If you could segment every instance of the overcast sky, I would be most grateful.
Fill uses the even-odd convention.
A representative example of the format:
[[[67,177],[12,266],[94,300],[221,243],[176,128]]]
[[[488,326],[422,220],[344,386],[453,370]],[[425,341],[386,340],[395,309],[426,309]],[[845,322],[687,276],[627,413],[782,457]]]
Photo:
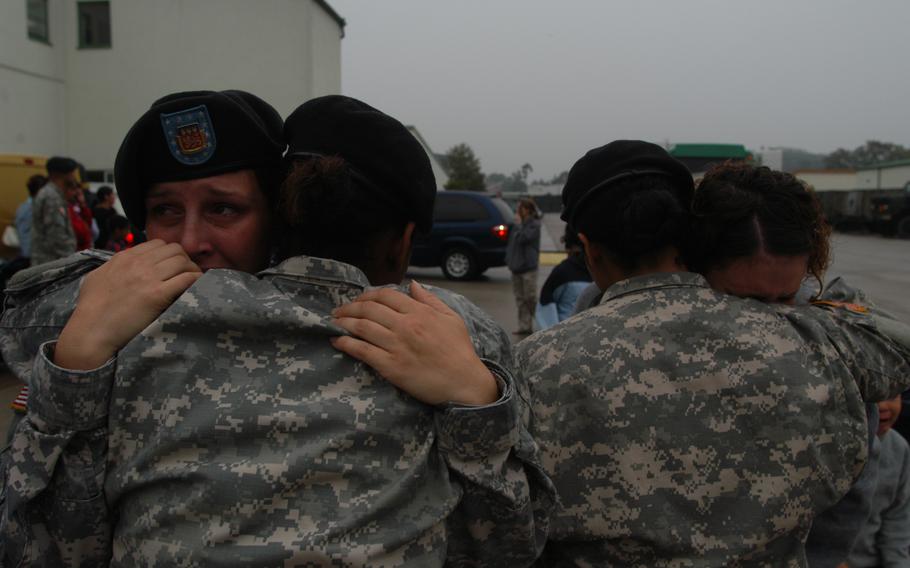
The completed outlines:
[[[762,1],[705,0],[627,1],[457,0],[330,0],[330,4],[348,21],[342,47],[342,90],[418,128],[437,153],[467,141],[479,156],[484,172],[511,172],[527,161],[535,168],[531,178],[549,177],[567,168],[588,149],[618,138],[641,138],[660,143],[699,142],[740,143],[755,151],[762,146],[789,146],[820,152],[859,145],[870,138],[910,145],[910,2],[903,0],[849,1],[838,0]]]

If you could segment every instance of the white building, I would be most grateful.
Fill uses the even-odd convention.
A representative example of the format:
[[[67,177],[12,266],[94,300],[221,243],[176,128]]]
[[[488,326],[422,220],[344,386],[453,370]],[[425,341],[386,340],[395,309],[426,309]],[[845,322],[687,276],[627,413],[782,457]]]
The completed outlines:
[[[899,160],[859,168],[857,172],[857,188],[861,190],[900,190],[910,187],[910,160]]]
[[[449,182],[449,177],[436,155],[423,137],[416,128],[415,126],[410,125],[406,127],[409,131],[418,141],[428,156],[437,186],[437,191],[445,190],[445,185]]]
[[[818,193],[831,191],[840,192],[854,191],[857,187],[857,173],[852,169],[808,169],[793,171],[793,175],[812,187]]]
[[[527,189],[527,194],[533,197],[547,195],[561,195],[564,184],[530,184]]]
[[[40,0],[5,0],[0,3],[0,152],[43,155],[62,154],[75,158],[97,174],[112,171],[115,155],[128,128],[159,96],[175,91],[239,89],[251,91],[275,106],[284,117],[307,98],[341,92],[341,44],[345,22],[324,0],[121,0],[99,1]]]

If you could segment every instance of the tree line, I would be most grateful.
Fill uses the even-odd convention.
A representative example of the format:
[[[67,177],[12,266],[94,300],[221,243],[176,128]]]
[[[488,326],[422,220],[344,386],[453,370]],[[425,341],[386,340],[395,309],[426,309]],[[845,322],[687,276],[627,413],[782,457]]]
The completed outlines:
[[[509,193],[522,193],[527,191],[529,185],[564,185],[569,171],[564,171],[549,179],[540,178],[529,182],[529,177],[533,170],[531,163],[525,163],[509,174],[499,173],[484,174],[478,157],[467,143],[461,143],[452,147],[444,154],[438,157],[449,178],[445,189],[477,191],[493,190]],[[824,163],[827,168],[858,168],[893,161],[910,159],[910,149],[899,144],[870,140],[864,144],[853,149],[839,148],[824,156]]]

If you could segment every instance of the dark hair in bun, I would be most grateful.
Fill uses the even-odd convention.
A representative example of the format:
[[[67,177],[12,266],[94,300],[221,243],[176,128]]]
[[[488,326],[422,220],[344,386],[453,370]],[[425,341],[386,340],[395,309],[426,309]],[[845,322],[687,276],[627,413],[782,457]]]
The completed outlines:
[[[366,270],[376,259],[376,245],[382,236],[395,236],[401,234],[408,222],[402,209],[371,187],[369,181],[353,172],[344,159],[338,156],[316,156],[291,160],[285,179],[279,189],[276,216],[278,220],[277,247],[277,261],[301,255],[339,260]]]
[[[602,246],[626,269],[633,269],[654,258],[669,247],[677,247],[681,252],[685,251],[685,241],[689,228],[688,205],[675,187],[671,179],[662,175],[641,175],[618,180],[603,191],[591,197],[585,208],[576,215],[575,229],[586,236],[589,240]]]

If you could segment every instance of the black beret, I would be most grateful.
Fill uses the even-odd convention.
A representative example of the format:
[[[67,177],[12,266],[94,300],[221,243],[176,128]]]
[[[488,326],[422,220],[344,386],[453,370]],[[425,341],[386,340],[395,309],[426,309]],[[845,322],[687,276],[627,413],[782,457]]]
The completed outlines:
[[[617,140],[589,151],[572,166],[562,192],[563,211],[560,218],[572,225],[581,205],[593,195],[599,193],[616,181],[639,175],[665,175],[681,194],[684,203],[690,203],[695,190],[692,176],[686,166],[674,158],[663,148],[655,144],[634,140]]]
[[[208,91],[179,92],[160,98],[137,120],[124,139],[115,161],[115,180],[120,200],[129,219],[137,226],[144,227],[146,218],[144,197],[149,186],[154,183],[189,180],[219,175],[239,170],[273,166],[279,167],[284,147],[281,117],[275,109],[255,95],[236,90],[218,92]]]
[[[49,174],[67,174],[79,168],[79,164],[72,158],[55,156],[50,158],[46,162],[46,169]]]
[[[377,192],[380,197],[400,207],[410,221],[414,221],[419,231],[428,232],[432,226],[436,183],[427,154],[415,137],[399,121],[356,99],[337,95],[314,98],[299,106],[285,121],[285,138],[288,143],[288,158],[317,155],[341,157],[354,174],[353,179],[368,190]]]

